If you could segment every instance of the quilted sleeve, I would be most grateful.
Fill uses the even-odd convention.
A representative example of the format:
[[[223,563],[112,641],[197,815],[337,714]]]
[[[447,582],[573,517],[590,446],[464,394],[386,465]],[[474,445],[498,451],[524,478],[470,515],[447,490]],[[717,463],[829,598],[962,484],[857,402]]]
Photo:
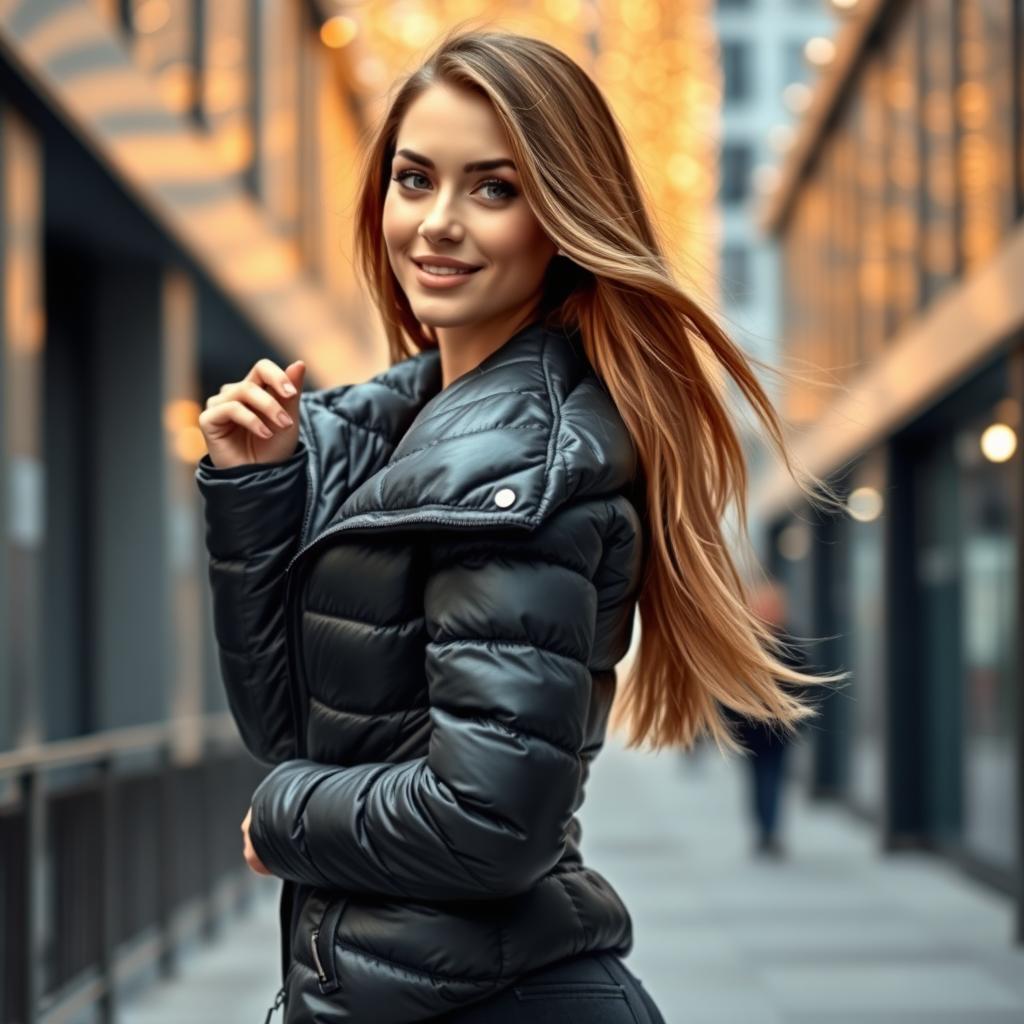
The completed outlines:
[[[374,418],[376,383],[372,381],[304,392],[300,400],[299,440],[292,456],[282,462],[217,468],[206,455],[197,463],[196,482],[205,501],[206,535],[220,669],[230,708],[247,748],[261,763],[277,764],[296,753],[286,655],[284,619],[284,571],[299,547],[320,531],[354,490],[383,464],[393,448],[386,431]],[[359,419],[345,413],[346,401]]]
[[[304,760],[287,761],[269,774],[254,793],[251,838],[257,854],[275,875],[317,886],[426,899],[500,898],[529,888],[559,861],[566,843],[582,769],[581,758],[592,680],[589,664],[594,647],[598,600],[593,578],[601,556],[601,536],[590,513],[571,509],[562,511],[531,534],[434,543],[435,564],[425,590],[426,662],[432,730],[427,756],[402,763],[335,767]]]
[[[306,462],[309,453],[301,439],[293,455],[284,461],[219,468],[205,454],[197,465],[196,482],[204,500],[209,579],[212,595],[214,630],[222,679],[231,712],[247,749],[264,764],[276,764],[295,754],[295,739],[288,683],[283,614],[284,570],[298,546],[307,492]]]

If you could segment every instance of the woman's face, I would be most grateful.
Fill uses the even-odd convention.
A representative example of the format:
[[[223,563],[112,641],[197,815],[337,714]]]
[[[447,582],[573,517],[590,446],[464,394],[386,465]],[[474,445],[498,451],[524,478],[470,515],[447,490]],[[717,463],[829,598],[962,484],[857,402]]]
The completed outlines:
[[[557,248],[542,230],[520,190],[518,178],[504,132],[488,100],[470,91],[434,84],[411,105],[400,125],[383,212],[383,232],[390,264],[418,320],[426,326],[453,328],[508,318],[515,319],[533,307],[539,297],[547,265]],[[434,256],[450,257],[478,269],[465,276],[428,276],[413,260]],[[501,165],[467,170],[464,165],[482,161],[502,161]]]

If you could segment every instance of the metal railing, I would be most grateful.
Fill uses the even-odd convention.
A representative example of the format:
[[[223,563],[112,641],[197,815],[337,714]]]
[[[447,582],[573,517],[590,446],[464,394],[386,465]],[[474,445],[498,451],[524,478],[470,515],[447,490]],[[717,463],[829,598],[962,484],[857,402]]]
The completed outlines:
[[[242,747],[230,716],[223,714],[101,733],[0,753],[0,998],[0,1019],[7,1024],[35,1024],[65,1020],[94,1007],[98,1019],[111,1024],[117,1019],[118,989],[128,977],[148,967],[166,978],[174,975],[177,950],[188,935],[211,936],[229,905],[243,906],[251,893],[251,876],[242,859],[239,827],[251,795],[265,771]]]

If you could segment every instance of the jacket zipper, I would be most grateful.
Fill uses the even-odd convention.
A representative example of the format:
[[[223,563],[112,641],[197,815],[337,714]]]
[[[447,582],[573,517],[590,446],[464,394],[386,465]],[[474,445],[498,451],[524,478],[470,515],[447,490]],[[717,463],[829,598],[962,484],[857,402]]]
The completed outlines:
[[[349,901],[347,897],[342,897],[327,904],[321,918],[320,924],[311,933],[310,942],[313,959],[316,969],[321,994],[328,994],[340,987],[335,968],[333,944],[340,920]],[[325,937],[326,948],[321,952],[320,943],[321,934]]]
[[[343,521],[321,533],[294,554],[284,571],[287,575],[298,560],[319,544],[323,540],[339,532],[349,529],[370,531],[405,526],[412,524],[457,526],[462,529],[475,530],[490,530],[506,527],[529,531],[534,528],[532,524],[516,520],[502,520],[492,518],[478,522],[468,522],[461,517],[434,513],[423,513],[415,510],[403,515],[389,515],[385,520],[374,522],[358,522],[358,517]]]
[[[326,983],[327,979],[320,956],[318,948],[318,941],[320,932],[319,928],[313,930],[311,937],[311,949],[317,972],[321,984]]]

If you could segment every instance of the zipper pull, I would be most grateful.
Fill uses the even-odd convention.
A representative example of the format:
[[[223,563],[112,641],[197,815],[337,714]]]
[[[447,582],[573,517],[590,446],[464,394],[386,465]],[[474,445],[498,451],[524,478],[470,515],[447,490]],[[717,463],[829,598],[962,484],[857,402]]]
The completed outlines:
[[[273,1005],[268,1009],[264,1024],[270,1024],[273,1013],[285,1002],[285,988],[283,985],[277,993]]]
[[[321,984],[327,982],[327,976],[322,964],[318,947],[319,929],[314,929],[311,935],[311,949],[318,978]]]

